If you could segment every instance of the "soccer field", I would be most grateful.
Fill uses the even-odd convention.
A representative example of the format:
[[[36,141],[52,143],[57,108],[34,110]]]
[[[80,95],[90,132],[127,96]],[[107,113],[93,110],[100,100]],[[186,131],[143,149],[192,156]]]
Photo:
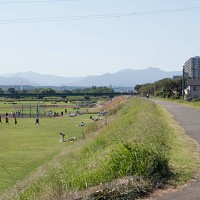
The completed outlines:
[[[54,158],[58,154],[71,143],[66,142],[64,143],[59,142],[60,140],[60,132],[65,133],[65,139],[77,137],[77,140],[81,139],[85,130],[85,127],[76,126],[82,123],[82,121],[87,125],[91,121],[88,114],[72,117],[67,116],[61,117],[50,117],[40,118],[40,124],[35,124],[35,118],[17,118],[18,125],[14,125],[14,119],[9,116],[9,124],[6,125],[4,118],[2,118],[2,124],[0,124],[0,190],[0,194],[11,188],[18,182],[26,177],[30,175],[30,173],[35,171],[38,167]]]

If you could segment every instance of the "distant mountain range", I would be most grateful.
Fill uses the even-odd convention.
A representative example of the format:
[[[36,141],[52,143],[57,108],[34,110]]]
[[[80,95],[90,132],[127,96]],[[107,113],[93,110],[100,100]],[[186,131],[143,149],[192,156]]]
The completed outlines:
[[[175,76],[181,75],[181,71],[167,72],[157,68],[150,67],[142,70],[125,69],[114,73],[108,73],[101,75],[94,76],[78,77],[67,77],[51,75],[46,75],[33,72],[21,72],[12,74],[8,74],[0,75],[0,85],[18,85],[43,86],[83,86],[87,87],[94,86],[107,86],[122,87],[120,86],[127,87],[133,87],[137,84],[151,83],[164,78],[171,78]]]

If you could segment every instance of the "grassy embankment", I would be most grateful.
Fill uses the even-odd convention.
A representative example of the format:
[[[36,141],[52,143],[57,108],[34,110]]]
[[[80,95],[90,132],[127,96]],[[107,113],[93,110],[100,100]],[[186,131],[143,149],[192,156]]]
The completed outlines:
[[[165,98],[154,98],[156,99],[160,99],[166,101],[174,102],[186,105],[197,109],[200,109],[200,101],[198,100],[194,101],[196,100],[190,101],[189,101],[181,99],[177,99]]]
[[[154,188],[170,181],[174,183],[182,183],[194,177],[198,167],[197,163],[198,159],[194,153],[197,149],[197,145],[183,134],[182,129],[171,120],[166,112],[161,107],[150,101],[138,98],[134,98],[129,101],[119,110],[117,106],[111,111],[115,116],[103,122],[97,122],[104,124],[94,125],[88,127],[88,132],[85,139],[77,142],[70,146],[66,146],[60,159],[60,166],[49,171],[48,175],[33,183],[15,199],[60,199],[69,197],[70,194],[76,191],[83,190],[102,183],[111,183],[109,184],[102,184],[102,188],[96,194],[97,197],[92,197],[97,199],[101,196],[107,199],[121,198],[132,199],[149,192]],[[112,184],[115,179],[124,177],[130,181],[120,181],[116,184]],[[99,131],[91,132],[89,130],[95,130],[102,127]],[[86,195],[86,192],[80,195]]]

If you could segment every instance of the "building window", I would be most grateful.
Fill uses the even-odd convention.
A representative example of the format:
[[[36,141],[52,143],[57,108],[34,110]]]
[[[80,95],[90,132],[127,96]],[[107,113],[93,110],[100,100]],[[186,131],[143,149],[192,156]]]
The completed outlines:
[[[195,86],[193,87],[193,91],[199,91],[199,88]]]

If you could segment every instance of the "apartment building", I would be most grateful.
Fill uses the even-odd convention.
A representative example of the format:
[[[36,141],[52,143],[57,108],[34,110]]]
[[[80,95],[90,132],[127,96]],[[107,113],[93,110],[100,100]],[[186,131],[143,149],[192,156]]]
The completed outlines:
[[[183,67],[185,82],[185,88],[184,92],[187,97],[191,98],[195,98],[200,99],[200,56],[195,56],[197,57],[193,57],[186,61]]]
[[[197,57],[193,57],[186,61],[183,67],[184,69],[184,78],[196,79],[200,79],[200,56],[195,56]]]

